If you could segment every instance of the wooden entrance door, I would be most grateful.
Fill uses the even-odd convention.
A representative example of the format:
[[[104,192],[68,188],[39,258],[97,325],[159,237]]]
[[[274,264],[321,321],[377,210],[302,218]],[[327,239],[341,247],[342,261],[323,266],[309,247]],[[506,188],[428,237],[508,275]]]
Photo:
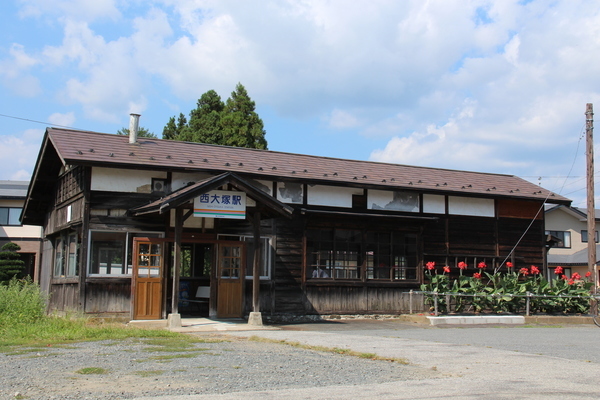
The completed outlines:
[[[144,238],[134,238],[133,255],[133,277],[132,284],[133,306],[133,319],[158,319],[162,318],[164,283],[164,241],[160,240]]]
[[[243,286],[245,275],[244,255],[245,247],[243,243],[227,243],[219,242],[218,247],[217,272],[218,286],[217,317],[222,318],[235,318],[242,317],[243,313]]]

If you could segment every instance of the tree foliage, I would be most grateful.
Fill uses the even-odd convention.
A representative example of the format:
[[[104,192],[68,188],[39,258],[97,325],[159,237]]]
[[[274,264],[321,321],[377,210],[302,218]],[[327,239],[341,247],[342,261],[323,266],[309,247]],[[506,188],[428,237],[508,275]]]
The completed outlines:
[[[153,138],[157,138],[157,137],[154,133],[149,131],[148,129],[143,127],[139,127],[138,132],[138,137]],[[118,136],[119,135],[124,135],[128,136],[130,132],[128,128],[124,127],[117,131]]]
[[[24,269],[24,262],[17,251],[21,249],[20,246],[11,242],[4,245],[0,248],[0,282],[7,282],[16,276],[20,278]]]
[[[244,86],[238,82],[235,90],[224,103],[219,95],[214,90],[210,90],[203,94],[197,102],[197,107],[190,112],[190,121],[186,121],[185,116],[181,113],[177,121],[172,116],[163,131],[163,139],[177,140],[261,149],[267,149],[267,144],[263,122],[255,110],[255,102],[251,100]]]

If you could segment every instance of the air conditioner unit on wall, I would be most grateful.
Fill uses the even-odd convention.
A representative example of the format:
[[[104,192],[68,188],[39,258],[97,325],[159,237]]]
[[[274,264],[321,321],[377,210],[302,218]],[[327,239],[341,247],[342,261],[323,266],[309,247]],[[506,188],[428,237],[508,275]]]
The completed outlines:
[[[166,190],[166,180],[164,179],[160,179],[152,178],[152,192],[155,193],[164,193]]]

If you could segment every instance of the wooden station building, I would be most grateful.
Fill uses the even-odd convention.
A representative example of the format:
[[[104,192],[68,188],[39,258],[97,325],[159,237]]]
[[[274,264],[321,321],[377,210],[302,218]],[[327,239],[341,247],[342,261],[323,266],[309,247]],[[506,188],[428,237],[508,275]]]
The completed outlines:
[[[132,319],[161,319],[172,313],[218,317],[247,317],[251,311],[262,313],[262,318],[273,321],[330,314],[395,314],[409,311],[408,292],[423,283],[423,263],[430,261],[453,268],[463,260],[474,273],[477,262],[484,261],[492,269],[508,257],[517,267],[543,263],[545,243],[543,203],[570,204],[569,200],[515,176],[398,165],[146,138],[131,137],[48,127],[43,140],[23,212],[23,223],[43,226],[44,232],[40,279],[41,288],[49,293],[49,311],[73,311],[87,314],[121,316]]]

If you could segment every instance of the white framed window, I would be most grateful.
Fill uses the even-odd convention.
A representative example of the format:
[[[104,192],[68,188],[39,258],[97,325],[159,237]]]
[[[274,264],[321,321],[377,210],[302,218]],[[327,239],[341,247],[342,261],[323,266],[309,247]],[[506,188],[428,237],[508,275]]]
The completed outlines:
[[[88,249],[88,276],[105,277],[114,277],[131,276],[132,268],[132,263],[133,237],[145,237],[156,238],[163,237],[163,232],[122,231],[90,230]]]
[[[260,280],[267,280],[271,279],[271,266],[273,257],[272,252],[273,254],[272,238],[268,236],[261,236],[261,263]],[[246,248],[246,279],[253,279],[253,258],[254,240],[253,236],[237,235],[219,235],[217,239],[224,240],[243,241],[247,243]]]

